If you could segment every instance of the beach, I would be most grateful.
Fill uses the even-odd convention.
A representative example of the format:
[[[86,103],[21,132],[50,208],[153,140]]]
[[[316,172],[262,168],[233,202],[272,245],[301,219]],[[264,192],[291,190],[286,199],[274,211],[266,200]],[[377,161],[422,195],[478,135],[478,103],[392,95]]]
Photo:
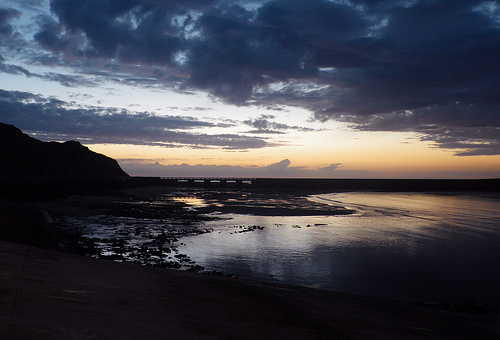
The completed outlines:
[[[218,188],[195,188],[155,186],[103,192],[98,195],[74,195],[55,201],[32,203],[31,208],[44,211],[59,228],[79,236],[76,252],[92,257],[153,266],[240,277],[246,279],[312,287],[409,303],[434,303],[458,306],[470,301],[487,310],[498,310],[500,306],[498,289],[497,250],[500,239],[499,200],[492,194],[457,193],[365,192],[317,193],[313,191]]]
[[[2,339],[174,339],[269,339],[273,338],[306,339],[497,339],[500,334],[498,317],[468,315],[366,297],[301,287],[258,282],[108,261],[94,259],[0,241],[1,284],[0,335]]]
[[[253,196],[238,192],[248,204],[242,208],[231,192],[216,199],[207,190],[199,197],[179,194],[179,189],[158,186],[110,190],[89,194],[78,193],[56,199],[3,204],[3,212],[10,211],[17,215],[2,214],[2,228],[14,227],[30,245],[0,241],[1,262],[2,320],[0,337],[7,339],[135,339],[139,338],[162,339],[166,337],[173,339],[262,339],[277,338],[304,339],[496,339],[500,334],[499,310],[488,310],[476,305],[447,306],[439,301],[417,305],[370,297],[365,294],[355,294],[286,284],[270,280],[257,280],[238,278],[219,271],[209,271],[185,255],[184,241],[217,234],[214,230],[192,234],[196,224],[222,223],[211,215],[210,210],[217,208],[217,202],[230,202],[239,214],[250,213],[269,218],[270,209],[265,207],[270,193],[255,192]],[[105,246],[93,255],[66,229],[61,229],[67,218],[90,222],[96,216],[100,216],[95,231],[108,228],[115,243],[103,242],[104,236],[95,235],[91,244]],[[271,194],[274,203],[290,213],[282,218],[301,218],[324,218],[315,214],[322,206],[294,192]],[[148,244],[144,253],[149,257],[129,257],[123,250],[124,243],[116,244],[118,234],[128,239],[133,235],[159,240],[158,235],[176,236],[175,240],[167,237],[163,243]],[[266,230],[248,226],[229,232],[231,238],[258,236]],[[353,211],[334,204],[326,213],[326,217],[350,218]],[[152,235],[158,223],[169,232]],[[171,270],[172,263],[177,263],[183,270]],[[146,223],[145,230],[137,229],[136,223]],[[293,232],[306,232],[313,229],[304,227]],[[87,257],[70,253],[87,253]],[[130,244],[140,250],[139,244]]]

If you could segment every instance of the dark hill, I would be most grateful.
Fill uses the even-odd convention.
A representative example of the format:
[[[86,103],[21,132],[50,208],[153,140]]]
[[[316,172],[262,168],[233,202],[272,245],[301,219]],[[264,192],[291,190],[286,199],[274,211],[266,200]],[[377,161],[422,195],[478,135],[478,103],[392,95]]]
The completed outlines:
[[[64,143],[52,142],[43,142],[26,135],[22,131],[11,125],[0,123],[0,176],[60,176],[83,177],[128,177],[115,160],[104,155],[96,153],[76,141],[69,141]]]

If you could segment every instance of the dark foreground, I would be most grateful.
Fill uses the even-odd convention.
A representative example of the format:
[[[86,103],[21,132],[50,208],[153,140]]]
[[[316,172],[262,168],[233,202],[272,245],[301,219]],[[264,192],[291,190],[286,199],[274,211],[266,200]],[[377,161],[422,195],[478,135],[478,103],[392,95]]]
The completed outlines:
[[[299,287],[245,281],[224,277],[205,275],[81,257],[2,241],[0,247],[0,339],[265,339],[321,339],[498,339],[500,335],[500,324],[497,314],[478,317],[364,297]]]

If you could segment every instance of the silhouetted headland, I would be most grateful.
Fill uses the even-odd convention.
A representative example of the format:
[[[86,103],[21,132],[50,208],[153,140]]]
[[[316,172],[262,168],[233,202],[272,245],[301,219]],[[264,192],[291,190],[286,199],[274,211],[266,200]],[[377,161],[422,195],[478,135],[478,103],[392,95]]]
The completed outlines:
[[[82,191],[92,191],[112,188],[123,187],[123,180],[130,176],[122,170],[116,160],[101,154],[92,151],[76,141],[58,142],[44,142],[29,136],[17,128],[11,125],[0,123],[0,198],[28,201],[53,199]]]
[[[68,141],[63,143],[55,142],[44,142],[31,137],[25,134],[14,126],[0,123],[0,176],[59,176],[90,177],[128,177],[128,174],[123,171],[115,160],[104,155],[96,153],[76,141]]]

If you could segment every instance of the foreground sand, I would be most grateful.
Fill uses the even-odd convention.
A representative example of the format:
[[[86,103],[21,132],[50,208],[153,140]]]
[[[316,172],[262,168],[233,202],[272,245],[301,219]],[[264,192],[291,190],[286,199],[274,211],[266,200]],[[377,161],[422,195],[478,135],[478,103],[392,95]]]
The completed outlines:
[[[198,274],[88,258],[0,241],[0,339],[274,339],[421,339],[500,339],[500,325],[498,316],[478,317],[364,297],[299,287],[238,280],[230,278]]]

